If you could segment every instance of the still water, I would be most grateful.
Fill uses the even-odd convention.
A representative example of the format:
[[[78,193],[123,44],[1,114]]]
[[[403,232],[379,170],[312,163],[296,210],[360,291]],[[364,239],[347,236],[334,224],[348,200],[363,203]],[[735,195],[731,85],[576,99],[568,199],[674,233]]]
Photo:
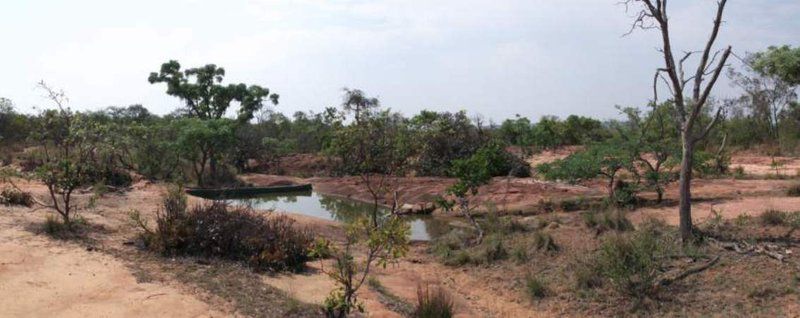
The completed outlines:
[[[368,215],[373,207],[369,204],[352,200],[327,196],[311,191],[306,192],[276,193],[243,198],[232,198],[225,201],[235,204],[251,205],[254,209],[265,210],[273,210],[306,215],[323,219],[344,222],[351,222],[361,216]],[[439,219],[429,216],[405,216],[411,227],[411,240],[427,241],[446,233],[450,228],[447,220]]]

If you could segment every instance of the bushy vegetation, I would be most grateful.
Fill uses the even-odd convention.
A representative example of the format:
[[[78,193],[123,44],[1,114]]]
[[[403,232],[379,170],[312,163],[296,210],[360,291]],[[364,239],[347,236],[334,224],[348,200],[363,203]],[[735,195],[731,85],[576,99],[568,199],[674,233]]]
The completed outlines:
[[[0,204],[5,205],[17,205],[29,207],[33,205],[34,203],[33,197],[30,193],[11,188],[4,188],[0,193]]]
[[[296,227],[293,221],[285,216],[262,215],[243,207],[232,207],[222,202],[216,202],[188,207],[182,189],[174,187],[163,197],[163,208],[157,212],[155,229],[150,229],[140,214],[133,214],[132,218],[143,230],[142,237],[147,247],[165,255],[186,255],[218,258],[242,262],[259,271],[300,271],[309,259],[309,253],[314,237],[307,231]]]
[[[417,300],[416,307],[412,316],[415,318],[448,318],[454,316],[454,302],[442,287],[431,288],[430,286],[417,286]]]

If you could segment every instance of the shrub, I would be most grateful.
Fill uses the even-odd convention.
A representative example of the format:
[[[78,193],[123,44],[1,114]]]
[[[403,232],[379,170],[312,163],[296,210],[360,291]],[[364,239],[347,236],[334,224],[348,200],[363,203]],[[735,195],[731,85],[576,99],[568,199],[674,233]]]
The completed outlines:
[[[583,214],[584,223],[585,223],[587,227],[595,229],[600,233],[610,230],[621,232],[633,230],[633,225],[627,218],[622,210],[616,209],[607,209],[602,212],[590,211]]]
[[[599,267],[599,272],[619,293],[629,296],[640,298],[647,295],[651,295],[654,291],[653,287],[661,267],[659,256],[663,247],[660,243],[655,231],[643,230],[629,235],[614,235],[609,237],[601,244],[596,261]]]
[[[424,289],[420,286],[417,287],[417,304],[414,312],[413,317],[418,318],[446,318],[453,317],[454,313],[454,303],[450,297],[440,286],[432,290],[427,285]]]
[[[760,221],[763,225],[774,226],[782,225],[786,223],[786,213],[782,211],[774,210],[771,209],[766,211],[759,216]]]
[[[477,259],[473,259],[473,261],[479,260],[486,264],[490,264],[497,261],[506,259],[509,255],[505,247],[501,238],[493,236],[483,244],[479,250]]]
[[[536,300],[541,299],[547,296],[548,292],[548,288],[546,282],[542,279],[537,276],[530,275],[526,277],[526,288],[527,294],[532,300]]]
[[[559,250],[559,246],[555,242],[555,241],[551,235],[540,230],[534,233],[534,244],[537,250],[548,252],[556,252]]]
[[[21,191],[15,189],[9,188],[4,188],[0,193],[0,204],[7,205],[19,205],[23,206],[30,207],[34,204],[33,198],[30,193]]]
[[[192,255],[225,259],[244,262],[257,270],[271,270],[275,271],[288,270],[299,271],[309,259],[309,250],[313,242],[311,233],[296,228],[292,220],[284,216],[275,216],[265,217],[247,208],[232,208],[221,202],[199,205],[187,210],[186,197],[178,187],[168,192],[163,201],[163,210],[156,213],[157,229],[151,232],[142,221],[137,222],[145,229],[145,242],[148,247],[166,255]]]
[[[625,207],[634,206],[638,201],[637,193],[639,192],[639,188],[636,184],[623,181],[619,179],[616,183],[615,188],[613,192],[613,200],[612,204],[619,207]]]
[[[597,263],[587,260],[583,260],[574,265],[574,271],[573,273],[575,281],[575,287],[580,290],[592,289],[603,285],[603,277],[601,276],[600,269]]]
[[[796,197],[800,196],[800,184],[793,184],[795,185],[791,185],[787,191],[787,195],[789,196]]]

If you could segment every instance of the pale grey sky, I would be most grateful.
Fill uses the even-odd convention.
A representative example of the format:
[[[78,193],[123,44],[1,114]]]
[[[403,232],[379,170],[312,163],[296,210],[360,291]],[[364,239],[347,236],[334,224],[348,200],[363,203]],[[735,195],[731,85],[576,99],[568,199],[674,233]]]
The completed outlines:
[[[616,117],[615,105],[643,105],[651,96],[651,80],[654,69],[661,66],[657,31],[640,31],[623,38],[632,20],[617,0],[237,0],[220,1],[172,0],[109,1],[105,0],[3,1],[0,5],[0,66],[0,96],[12,99],[20,110],[30,111],[33,106],[48,106],[35,87],[40,78],[66,91],[74,109],[98,109],[111,105],[142,104],[158,114],[170,112],[181,104],[164,93],[166,87],[147,83],[147,75],[169,59],[178,59],[185,68],[211,63],[226,67],[228,81],[262,85],[281,95],[278,111],[319,110],[340,103],[342,87],[359,88],[380,98],[384,105],[409,115],[422,109],[453,110],[465,109],[499,121],[517,114],[528,116],[580,114],[605,118]],[[718,44],[732,44],[736,53],[761,50],[770,45],[800,45],[800,0],[730,0]],[[673,32],[677,50],[699,50],[710,29],[714,5],[713,0],[672,0],[671,4]],[[723,96],[737,93],[724,81],[714,93]]]

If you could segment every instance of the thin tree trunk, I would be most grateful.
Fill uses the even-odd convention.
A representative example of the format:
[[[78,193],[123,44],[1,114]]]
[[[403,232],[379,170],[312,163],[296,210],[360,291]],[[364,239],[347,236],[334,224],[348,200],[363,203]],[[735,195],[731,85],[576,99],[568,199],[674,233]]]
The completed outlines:
[[[691,187],[692,173],[693,149],[694,145],[690,137],[684,134],[683,139],[682,159],[680,172],[679,189],[680,198],[679,203],[680,230],[682,241],[687,242],[693,238],[693,228],[691,212]]]

